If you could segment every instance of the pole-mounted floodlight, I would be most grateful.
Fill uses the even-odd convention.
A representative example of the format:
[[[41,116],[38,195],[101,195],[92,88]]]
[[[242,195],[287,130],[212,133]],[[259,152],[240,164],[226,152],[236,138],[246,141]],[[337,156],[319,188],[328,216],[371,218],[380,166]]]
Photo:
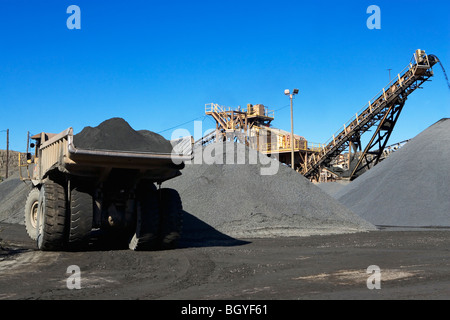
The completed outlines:
[[[299,89],[293,89],[293,93],[291,94],[289,89],[287,89],[284,91],[285,95],[290,95],[291,116],[291,160],[291,168],[294,169],[294,145],[295,145],[293,129],[293,97],[299,93]]]

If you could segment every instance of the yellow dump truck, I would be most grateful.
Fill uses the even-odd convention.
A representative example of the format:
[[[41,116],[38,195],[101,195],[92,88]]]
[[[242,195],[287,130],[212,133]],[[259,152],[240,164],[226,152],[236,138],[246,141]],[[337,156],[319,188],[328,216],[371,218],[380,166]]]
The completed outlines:
[[[133,250],[147,250],[174,246],[181,233],[182,213],[182,204],[179,195],[175,190],[161,187],[162,183],[179,175],[184,166],[184,161],[192,159],[190,152],[168,153],[100,150],[90,150],[77,148],[74,144],[73,128],[69,128],[59,134],[41,133],[31,137],[35,142],[29,145],[36,150],[34,155],[28,152],[26,170],[21,167],[21,179],[32,181],[32,188],[28,196],[25,207],[25,224],[29,236],[36,241],[39,249],[55,251],[60,250],[80,250],[92,243],[92,239],[105,239],[109,241],[118,241]]]

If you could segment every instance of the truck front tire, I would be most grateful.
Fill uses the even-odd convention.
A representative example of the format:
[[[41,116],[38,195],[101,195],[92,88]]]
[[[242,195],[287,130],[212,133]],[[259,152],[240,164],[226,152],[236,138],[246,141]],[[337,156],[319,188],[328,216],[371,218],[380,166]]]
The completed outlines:
[[[25,224],[27,233],[33,241],[37,239],[37,221],[39,202],[39,198],[40,192],[38,188],[33,188],[29,193],[25,205]]]

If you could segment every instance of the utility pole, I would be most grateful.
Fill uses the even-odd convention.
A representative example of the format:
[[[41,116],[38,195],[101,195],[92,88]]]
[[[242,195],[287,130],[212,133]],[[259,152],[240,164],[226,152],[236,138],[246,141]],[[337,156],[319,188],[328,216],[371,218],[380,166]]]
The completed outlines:
[[[293,96],[299,93],[299,91],[298,89],[294,89],[291,95],[289,88],[285,90],[285,95],[288,95],[290,98],[291,119],[291,139],[290,137],[291,143],[291,168],[295,170],[294,163],[294,151],[295,143],[293,129]]]
[[[8,173],[9,159],[9,129],[7,129],[7,133],[6,150],[6,170],[5,179],[9,178],[8,177]]]
[[[291,121],[291,168],[294,169],[294,147],[295,143],[294,139],[293,118],[293,96],[291,93],[290,98],[290,103]]]
[[[393,69],[387,69],[389,72],[389,82],[391,82],[391,70]]]

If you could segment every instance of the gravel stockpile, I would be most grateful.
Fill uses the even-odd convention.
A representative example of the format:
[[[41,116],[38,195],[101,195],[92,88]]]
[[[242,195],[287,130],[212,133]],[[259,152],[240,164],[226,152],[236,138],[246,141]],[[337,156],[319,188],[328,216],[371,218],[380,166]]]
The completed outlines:
[[[24,208],[26,200],[28,194],[31,189],[30,184],[22,181],[18,178],[18,172],[12,176],[1,183],[0,184],[0,222],[24,224]]]
[[[215,159],[222,159],[224,164],[194,164],[200,162],[197,153],[192,164],[187,164],[183,170],[181,176],[164,183],[162,187],[172,187],[179,191],[183,202],[183,207],[189,217],[193,216],[204,223],[209,229],[185,224],[183,235],[187,237],[198,238],[209,238],[213,234],[202,234],[212,229],[231,237],[240,238],[292,236],[305,236],[317,234],[333,234],[375,230],[374,226],[353,213],[302,176],[275,160],[270,160],[266,156],[259,154],[271,165],[255,164],[249,164],[248,157],[250,149],[239,144],[240,150],[229,148],[223,148],[216,155]],[[261,175],[261,169],[269,166],[278,167],[278,172],[274,175]],[[232,163],[234,154],[234,160],[245,155],[248,164],[226,164],[228,158]]]
[[[424,227],[429,226],[450,227],[450,119],[446,118],[439,121],[421,133],[385,160],[336,193],[335,197],[357,214],[376,225]]]
[[[341,180],[343,181],[338,181],[323,183],[319,183],[315,185],[330,195],[334,197],[335,194],[347,185],[349,184],[349,181],[347,181]]]
[[[135,131],[123,118],[113,118],[103,122],[96,127],[86,127],[79,133],[74,136],[74,145],[79,149],[97,150],[130,151],[145,152],[171,153],[172,149],[171,143],[159,134],[146,130]]]

